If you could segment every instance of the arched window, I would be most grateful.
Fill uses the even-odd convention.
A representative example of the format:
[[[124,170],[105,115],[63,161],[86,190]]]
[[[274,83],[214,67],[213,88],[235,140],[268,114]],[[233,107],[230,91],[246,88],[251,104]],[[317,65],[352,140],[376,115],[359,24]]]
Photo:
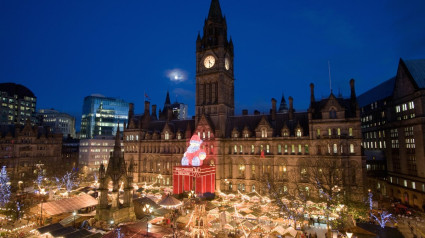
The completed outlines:
[[[165,140],[169,140],[169,133],[167,130],[165,133]]]
[[[337,115],[336,117],[336,113],[335,109],[331,109],[329,113],[329,117],[332,119],[336,119]]]
[[[338,149],[337,144],[333,144],[333,153],[336,154],[338,153]]]
[[[255,189],[255,185],[252,185],[252,187],[251,191],[253,192],[257,191]]]
[[[350,153],[355,153],[354,146],[354,144],[350,144]]]
[[[267,138],[267,132],[266,128],[262,128],[261,131],[261,137],[263,138]]]
[[[301,137],[302,136],[302,132],[300,128],[298,128],[296,134],[297,137]]]

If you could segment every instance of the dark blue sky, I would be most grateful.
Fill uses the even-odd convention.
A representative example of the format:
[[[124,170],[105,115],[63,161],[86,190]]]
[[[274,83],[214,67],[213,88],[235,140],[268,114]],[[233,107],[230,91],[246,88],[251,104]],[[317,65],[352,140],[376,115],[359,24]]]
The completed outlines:
[[[2,0],[0,4],[0,82],[13,82],[25,85],[35,93],[38,99],[37,108],[54,108],[80,117],[84,97],[93,94],[101,94],[112,97],[119,97],[136,105],[136,113],[143,111],[144,91],[150,96],[152,104],[163,105],[167,88],[173,102],[178,94],[178,100],[189,105],[189,111],[193,116],[195,97],[195,42],[198,31],[202,31],[204,20],[208,13],[210,0],[158,0],[152,1],[142,0],[126,1],[96,0],[64,1],[60,0],[26,1]],[[242,109],[268,111],[271,106],[270,99],[274,97],[280,100],[281,95],[293,96],[296,110],[306,110],[309,102],[309,82],[316,83],[316,98],[329,95],[328,61],[330,60],[333,91],[348,96],[350,78],[356,79],[356,90],[358,94],[395,75],[399,58],[410,59],[425,58],[425,0],[395,1],[320,1],[314,0],[290,1],[274,0],[263,2],[251,0],[241,1],[220,0],[221,6],[228,23],[228,34],[232,37],[235,48],[235,89],[236,113],[240,114]],[[168,71],[178,68],[186,81],[174,82],[168,78]]]

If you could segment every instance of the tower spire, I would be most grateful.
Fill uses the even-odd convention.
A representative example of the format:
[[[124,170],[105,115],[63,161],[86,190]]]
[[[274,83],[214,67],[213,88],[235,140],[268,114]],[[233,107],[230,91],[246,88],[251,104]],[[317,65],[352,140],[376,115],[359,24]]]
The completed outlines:
[[[211,3],[209,12],[208,16],[208,20],[219,20],[223,19],[222,13],[220,5],[219,0],[212,0]]]

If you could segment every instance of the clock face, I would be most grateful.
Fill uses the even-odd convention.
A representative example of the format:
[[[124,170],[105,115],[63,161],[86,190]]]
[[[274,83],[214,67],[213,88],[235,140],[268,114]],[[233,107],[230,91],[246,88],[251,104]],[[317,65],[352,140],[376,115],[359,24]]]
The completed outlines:
[[[204,60],[204,66],[207,68],[212,68],[214,66],[215,62],[215,58],[211,55],[207,56]]]
[[[228,57],[226,57],[225,60],[225,69],[228,70],[230,69],[230,61]]]

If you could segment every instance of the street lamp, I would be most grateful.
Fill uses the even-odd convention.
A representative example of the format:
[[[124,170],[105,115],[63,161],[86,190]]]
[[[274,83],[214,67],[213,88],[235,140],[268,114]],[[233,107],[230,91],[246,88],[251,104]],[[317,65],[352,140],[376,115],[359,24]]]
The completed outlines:
[[[145,204],[143,208],[143,212],[148,215],[146,216],[147,218],[146,220],[147,224],[147,228],[146,235],[148,238],[149,227],[150,223],[148,222],[150,214],[152,213],[153,209],[154,208],[149,205],[151,204]]]
[[[72,214],[73,216],[73,226],[75,229],[75,217],[77,214],[78,213],[74,210]]]
[[[110,228],[112,231],[114,223],[114,222],[113,218],[111,221],[110,219]]]

